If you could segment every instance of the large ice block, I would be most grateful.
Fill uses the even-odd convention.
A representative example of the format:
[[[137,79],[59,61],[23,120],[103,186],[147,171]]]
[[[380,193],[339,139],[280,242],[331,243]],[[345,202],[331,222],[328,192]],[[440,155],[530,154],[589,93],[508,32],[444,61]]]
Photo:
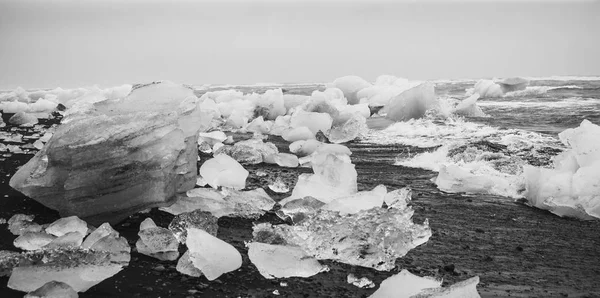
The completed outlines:
[[[135,87],[126,98],[100,101],[89,105],[65,119],[45,146],[11,178],[10,186],[51,208],[59,211],[62,216],[76,215],[93,224],[99,224],[106,221],[117,222],[134,213],[151,207],[168,205],[178,193],[183,193],[194,186],[196,178],[197,140],[198,132],[206,127],[211,119],[196,108],[196,98],[191,89],[180,85],[164,82]]]
[[[407,121],[407,120],[420,118],[424,116],[426,111],[434,106],[436,101],[434,84],[428,82],[424,82],[399,94],[391,99],[385,109],[387,110],[387,114],[386,118],[395,121]]]
[[[205,275],[208,280],[213,280],[225,273],[236,270],[242,266],[242,258],[239,252],[231,245],[217,238],[203,230],[195,228],[188,228],[186,242],[189,252],[189,257],[193,265],[201,271]]]

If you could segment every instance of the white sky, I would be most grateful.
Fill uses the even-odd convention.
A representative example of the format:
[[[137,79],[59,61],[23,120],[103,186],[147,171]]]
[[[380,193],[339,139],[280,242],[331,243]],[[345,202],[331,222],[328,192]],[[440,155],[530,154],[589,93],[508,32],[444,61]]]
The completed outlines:
[[[381,74],[391,74],[412,79],[471,78],[515,76],[600,75],[600,1],[407,1],[343,1],[339,0],[311,1],[103,1],[85,0],[81,1],[0,0],[0,89],[55,87],[72,87],[96,84],[104,86],[166,79],[195,85],[211,83],[244,84],[263,82],[326,82],[340,76],[352,74],[371,80]]]

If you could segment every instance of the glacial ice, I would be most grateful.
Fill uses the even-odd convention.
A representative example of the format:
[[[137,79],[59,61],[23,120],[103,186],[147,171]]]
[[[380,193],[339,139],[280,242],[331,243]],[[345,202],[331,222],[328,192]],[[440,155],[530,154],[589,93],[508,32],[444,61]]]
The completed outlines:
[[[344,263],[388,271],[394,268],[396,258],[402,257],[412,249],[426,242],[432,234],[427,221],[421,225],[413,223],[411,219],[414,212],[410,207],[403,209],[377,207],[344,216],[337,212],[321,209],[292,226],[286,225],[273,225],[266,223],[255,225],[253,231],[254,241],[263,242],[270,239],[279,241],[270,244],[282,244],[298,246],[310,255],[318,259],[329,259]]]
[[[229,156],[224,154],[218,154],[213,158],[208,160],[203,163],[200,169],[200,175],[205,178],[210,186],[217,189],[220,186],[229,187],[239,189],[245,188],[246,180],[249,172],[242,167],[238,162]]]
[[[201,229],[205,231],[214,236],[217,236],[218,226],[217,221],[219,220],[209,212],[204,211],[200,210],[195,210],[195,211],[183,213],[176,215],[170,223],[168,228],[174,235],[177,240],[181,243],[186,243],[187,233],[187,228],[194,228]]]
[[[276,146],[272,143],[268,142],[265,143],[262,139],[257,139],[253,138],[235,143],[227,152],[230,156],[238,162],[244,164],[257,164],[262,162],[268,159],[273,155],[277,154],[278,150]]]
[[[387,194],[387,188],[383,185],[379,185],[370,191],[362,191],[350,196],[337,198],[322,207],[322,209],[334,211],[338,211],[342,215],[353,214],[360,211],[383,206],[384,198]]]
[[[152,219],[148,218],[140,224],[140,230],[137,235],[141,238],[136,243],[137,251],[142,254],[162,260],[170,260],[168,261],[176,260],[179,255],[178,249],[179,243],[171,230],[156,226]]]
[[[453,113],[458,115],[470,117],[484,117],[485,113],[481,109],[481,108],[477,106],[476,102],[480,96],[477,92],[469,97],[463,100],[454,108]]]
[[[503,93],[505,94],[509,92],[519,91],[521,90],[525,90],[526,88],[529,84],[529,80],[524,78],[517,77],[513,77],[511,78],[507,78],[500,80],[495,81],[501,88]]]
[[[479,282],[479,277],[475,276],[466,280],[458,282],[454,284],[447,287],[441,288],[442,287],[425,289],[416,297],[430,298],[479,298],[481,297],[477,291],[476,287]]]
[[[280,202],[282,206],[279,211],[278,215],[283,219],[290,217],[295,224],[299,222],[325,205],[325,203],[315,198],[310,196],[306,196],[306,197],[298,199],[293,200],[286,203]],[[282,217],[280,213],[284,215]]]
[[[76,247],[80,247],[83,241],[85,235],[79,232],[69,232],[54,239],[49,243],[44,246],[43,249],[52,249],[63,248]]]
[[[282,177],[278,177],[274,182],[268,185],[269,189],[277,193],[285,193],[289,192],[289,188],[286,184],[281,178]]]
[[[315,139],[315,135],[308,127],[303,126],[290,129],[284,130],[281,135],[283,139],[289,142],[294,142],[302,140],[306,140]]]
[[[76,215],[94,224],[106,222],[116,222],[135,212],[155,206],[164,206],[174,199],[177,193],[183,193],[194,186],[196,177],[197,142],[198,132],[206,128],[210,120],[197,107],[197,99],[190,88],[171,83],[166,82],[143,85],[135,88],[124,98],[97,102],[81,108],[80,112],[74,113],[61,124],[43,149],[38,153],[11,178],[10,186],[51,208],[59,211],[62,216]]]
[[[395,121],[407,121],[407,120],[420,118],[424,116],[426,111],[434,106],[436,102],[434,85],[428,82],[424,82],[403,92],[392,98],[385,108],[387,112],[386,118]]]
[[[50,281],[34,291],[30,292],[23,297],[26,298],[79,298],[78,294],[74,291],[72,287],[67,284],[63,282],[55,281]]]
[[[193,265],[201,271],[205,275],[208,280],[214,280],[225,273],[236,270],[242,266],[242,258],[239,252],[231,245],[217,238],[203,230],[195,228],[188,228],[186,243],[189,253],[189,257]]]
[[[315,135],[318,131],[327,132],[331,128],[333,121],[332,116],[326,113],[312,112],[308,112],[301,110],[295,112],[292,116],[290,120],[290,126],[293,128],[306,127]]]
[[[178,261],[176,266],[176,270],[181,273],[190,276],[194,277],[198,277],[202,276],[202,272],[197,268],[194,265],[190,259],[189,255],[189,251],[188,249],[181,257]]]
[[[23,112],[19,112],[19,113],[14,114],[8,121],[10,124],[18,126],[32,126],[38,123],[38,118],[35,116],[31,114]]]
[[[113,236],[118,238],[119,237],[119,233],[112,228],[109,223],[104,223],[101,225],[89,234],[85,239],[81,245],[82,248],[87,249],[91,248],[93,245],[101,239],[108,236]]]
[[[520,191],[523,179],[519,176],[502,173],[494,170],[484,165],[478,164],[470,164],[469,167],[463,167],[453,164],[440,164],[438,176],[434,180],[439,189],[447,192],[456,193],[460,192],[471,193],[494,194],[507,196],[515,198],[521,197]]]
[[[367,277],[357,278],[354,274],[350,273],[347,277],[347,281],[348,283],[360,288],[371,288],[375,287],[375,284],[369,279]]]
[[[353,164],[345,162],[341,159],[332,154],[319,154],[311,161],[314,174],[301,174],[299,177],[290,197],[286,199],[286,202],[295,199],[311,196],[324,202],[328,203],[339,197],[351,195],[357,192],[357,173]]]
[[[40,249],[54,240],[57,236],[50,235],[44,232],[28,232],[21,235],[14,240],[13,244],[14,246],[23,250],[36,250]]]
[[[333,125],[330,130],[326,132],[327,139],[333,143],[343,143],[351,141],[357,138],[361,135],[367,131],[366,118],[362,114],[358,113],[352,113],[346,121],[341,121]]]
[[[112,253],[108,251],[99,250],[83,250],[80,248],[70,248],[66,249],[59,249],[41,250],[19,254],[15,254],[8,258],[2,260],[6,263],[0,264],[0,267],[15,266],[12,270],[8,283],[8,287],[12,289],[27,292],[34,291],[50,281],[58,281],[66,283],[78,292],[84,292],[93,286],[121,271],[123,266],[127,265],[129,261],[120,259],[114,258]],[[123,252],[128,255],[127,251]]]
[[[76,216],[72,216],[61,218],[52,223],[45,229],[46,233],[59,237],[68,233],[73,232],[78,232],[84,236],[87,235],[88,228],[87,223]]]
[[[423,292],[423,290],[430,288],[440,288],[443,281],[428,277],[420,277],[411,273],[404,268],[401,272],[388,278],[382,282],[378,290],[373,293],[369,298],[378,298],[401,297],[414,297]]]
[[[21,235],[30,232],[41,232],[43,228],[42,226],[34,222],[33,221],[35,217],[34,215],[14,214],[8,221],[8,228],[10,232],[14,235]]]
[[[346,76],[335,79],[331,85],[333,87],[340,89],[343,93],[349,104],[355,104],[359,103],[359,99],[357,95],[357,92],[363,89],[371,86],[372,84],[357,76]]]
[[[560,140],[566,145],[570,147],[570,149],[555,157],[553,169],[541,168],[526,165],[523,170],[526,186],[526,191],[525,195],[530,204],[535,207],[548,210],[557,215],[588,219],[600,218],[600,145],[597,141],[600,137],[600,127],[587,120],[583,120],[579,127],[565,130],[559,134]]]
[[[323,271],[327,271],[329,267],[321,265],[316,259],[309,256],[299,247],[295,246],[275,245],[256,242],[247,243],[248,251],[248,255],[250,260],[257,268],[260,274],[267,279],[295,277],[310,277]]]
[[[323,143],[314,139],[310,139],[308,140],[300,140],[292,142],[289,146],[289,151],[301,157],[309,155],[316,151]]]

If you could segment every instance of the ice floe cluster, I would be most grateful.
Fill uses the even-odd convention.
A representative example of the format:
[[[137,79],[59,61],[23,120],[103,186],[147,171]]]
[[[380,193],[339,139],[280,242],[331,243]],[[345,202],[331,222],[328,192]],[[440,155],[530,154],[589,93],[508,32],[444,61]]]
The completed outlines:
[[[183,274],[214,280],[243,266],[243,255],[231,244],[219,238],[217,219],[223,216],[256,219],[268,212],[276,213],[286,224],[261,223],[254,226],[252,238],[246,244],[250,261],[264,278],[309,277],[329,270],[320,260],[329,260],[386,271],[395,269],[395,261],[414,248],[427,242],[432,233],[427,221],[414,223],[410,188],[389,191],[384,184],[369,190],[359,191],[357,183],[358,174],[350,157],[352,153],[343,143],[362,137],[367,130],[367,118],[378,117],[390,122],[409,121],[420,118],[439,105],[432,82],[412,82],[391,76],[380,76],[373,84],[355,76],[338,78],[322,90],[316,90],[310,95],[285,94],[281,88],[248,95],[235,90],[210,91],[199,96],[189,87],[167,82],[107,89],[59,90],[29,92],[21,90],[1,95],[4,113],[27,113],[35,111],[34,104],[56,103],[44,113],[64,105],[64,120],[40,146],[38,153],[11,178],[10,186],[66,216],[49,225],[38,225],[31,216],[17,215],[9,221],[9,229],[20,236],[15,240],[15,246],[32,252],[17,253],[3,252],[0,261],[4,272],[10,272],[9,287],[23,291],[64,290],[70,294],[83,291],[120,271],[129,261],[130,244],[104,221],[115,223],[134,213],[154,207],[176,216],[167,227],[158,226],[150,217],[141,222],[135,243],[135,252],[166,262],[177,262],[177,270]],[[263,188],[247,189],[247,179],[250,173],[245,166],[266,163],[288,168],[309,167],[313,173],[300,175],[295,185],[286,185],[280,178],[268,186],[272,191],[290,196],[277,203]],[[454,107],[455,114],[477,115],[476,97],[472,97]],[[268,140],[278,136],[290,144],[283,151]],[[18,123],[30,124],[27,114],[21,114]],[[367,286],[368,280],[350,280],[358,286]],[[100,226],[89,234],[87,221]],[[241,140],[235,134],[252,135]],[[24,283],[33,277],[38,283]]]

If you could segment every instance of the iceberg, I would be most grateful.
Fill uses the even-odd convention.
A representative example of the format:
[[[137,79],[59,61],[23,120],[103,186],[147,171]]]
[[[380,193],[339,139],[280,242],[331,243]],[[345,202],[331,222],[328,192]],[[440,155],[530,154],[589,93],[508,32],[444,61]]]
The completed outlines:
[[[273,155],[278,154],[278,150],[276,146],[272,143],[268,142],[265,143],[262,139],[248,139],[250,140],[241,141],[234,144],[229,151],[228,154],[229,155],[238,162],[244,164],[257,164],[262,162],[268,159]]]
[[[197,98],[190,88],[167,82],[139,86],[123,99],[105,100],[86,105],[65,118],[46,145],[27,164],[20,168],[10,181],[10,186],[50,208],[58,210],[62,216],[76,215],[93,224],[108,222],[115,223],[134,213],[148,208],[168,205],[177,195],[194,187],[197,173],[197,144],[198,132],[207,128],[210,121],[197,107]]]
[[[391,99],[385,109],[387,113],[386,118],[395,121],[406,121],[412,119],[417,119],[423,117],[426,111],[434,106],[436,102],[435,91],[434,85],[428,82],[424,82],[401,93]]]
[[[223,274],[232,271],[236,270],[242,266],[242,257],[238,251],[231,245],[217,238],[203,230],[195,228],[188,228],[186,243],[189,253],[189,258],[194,266],[198,269],[205,275],[207,279],[211,281],[216,279]]]
[[[506,94],[507,92],[511,92],[516,91],[525,90],[526,88],[529,84],[529,80],[524,78],[518,77],[513,77],[511,78],[506,78],[501,80],[497,80],[495,83],[497,83],[500,87],[501,88],[503,93]]]
[[[295,277],[309,277],[328,270],[328,267],[322,265],[315,259],[309,256],[299,247],[295,246],[275,245],[256,242],[247,243],[248,251],[248,255],[250,260],[256,267],[261,275],[267,279]]]

